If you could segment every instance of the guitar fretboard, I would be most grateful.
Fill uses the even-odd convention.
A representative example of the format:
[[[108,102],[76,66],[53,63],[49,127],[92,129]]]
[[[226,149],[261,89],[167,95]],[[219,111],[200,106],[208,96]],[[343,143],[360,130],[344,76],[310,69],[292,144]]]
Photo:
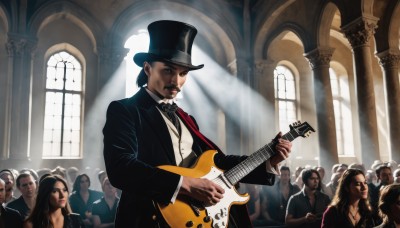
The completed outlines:
[[[247,175],[265,161],[275,154],[275,150],[274,148],[278,141],[273,140],[273,141],[264,146],[252,154],[243,161],[231,169],[225,172],[225,176],[232,185],[234,185]],[[287,140],[292,141],[300,135],[294,130],[289,131],[289,132],[282,136],[282,138]]]

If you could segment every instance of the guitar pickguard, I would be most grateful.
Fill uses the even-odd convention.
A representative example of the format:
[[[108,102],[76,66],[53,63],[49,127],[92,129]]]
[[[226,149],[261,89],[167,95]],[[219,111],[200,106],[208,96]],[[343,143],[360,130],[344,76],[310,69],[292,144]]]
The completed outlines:
[[[236,190],[227,180],[223,180],[223,172],[216,168],[212,166],[210,173],[203,177],[210,180],[221,179],[218,182],[222,188],[223,187],[225,191],[224,196],[219,203],[213,206],[207,207],[206,208],[207,215],[213,220],[212,227],[216,228],[225,227],[228,225],[230,205],[235,204],[244,204],[248,202],[250,196],[246,195],[242,196],[238,194]]]

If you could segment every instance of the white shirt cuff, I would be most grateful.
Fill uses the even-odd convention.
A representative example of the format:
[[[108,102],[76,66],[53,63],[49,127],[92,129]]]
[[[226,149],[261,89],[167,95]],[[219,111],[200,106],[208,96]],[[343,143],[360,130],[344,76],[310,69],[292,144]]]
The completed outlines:
[[[178,195],[180,189],[182,185],[183,179],[182,175],[181,177],[180,175],[180,179],[177,187],[173,195],[173,196],[170,201],[172,204],[174,203]]]
[[[267,160],[266,163],[266,172],[277,175],[280,175],[279,168],[278,170],[278,165],[277,165],[274,167],[272,167],[269,160]]]

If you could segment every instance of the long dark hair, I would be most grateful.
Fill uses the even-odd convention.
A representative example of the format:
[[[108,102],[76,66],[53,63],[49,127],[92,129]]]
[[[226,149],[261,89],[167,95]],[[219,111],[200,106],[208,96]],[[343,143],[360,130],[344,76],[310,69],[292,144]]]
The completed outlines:
[[[397,202],[397,200],[400,194],[400,184],[392,184],[386,186],[382,189],[380,193],[379,206],[378,205],[379,210],[379,214],[382,219],[384,224],[388,224],[393,220],[392,215],[393,217],[393,214],[390,207]]]
[[[50,228],[54,227],[50,219],[51,206],[50,203],[50,197],[55,185],[58,181],[63,183],[64,187],[68,190],[68,186],[65,180],[61,176],[57,175],[51,175],[42,179],[39,184],[39,188],[38,193],[36,199],[36,203],[31,213],[27,219],[27,221],[31,222],[34,228]],[[67,199],[65,208],[61,208],[62,213],[64,217],[68,215],[72,212]]]
[[[73,192],[79,193],[80,189],[80,183],[83,176],[84,176],[88,179],[89,183],[89,187],[91,182],[91,181],[88,175],[86,174],[81,174],[77,176],[73,185]]]
[[[317,190],[320,191],[322,187],[321,182],[322,182],[318,171],[314,169],[306,169],[302,170],[302,180],[304,185],[308,186],[308,182],[307,184],[309,177],[310,179],[312,175],[314,172],[317,176],[319,180]]]
[[[361,174],[365,177],[364,173],[360,170],[351,168],[352,169],[347,169],[339,180],[339,183],[336,192],[330,205],[336,207],[340,213],[347,214],[349,209],[350,197],[349,190],[351,182],[352,182],[354,177]],[[371,214],[371,207],[369,203],[369,193],[367,199],[360,199],[358,207],[359,207],[359,209],[360,213],[363,217],[368,215]]]

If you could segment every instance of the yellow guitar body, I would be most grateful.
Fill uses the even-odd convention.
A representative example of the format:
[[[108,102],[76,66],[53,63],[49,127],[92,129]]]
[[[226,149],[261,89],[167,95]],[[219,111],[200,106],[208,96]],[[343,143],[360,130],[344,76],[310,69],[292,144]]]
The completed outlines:
[[[199,202],[195,202],[188,197],[178,197],[173,204],[163,205],[158,204],[159,209],[164,219],[170,227],[174,228],[195,227],[201,227],[205,228],[212,227],[226,227],[228,223],[230,206],[233,204],[245,204],[249,199],[249,194],[239,194],[233,186],[223,177],[223,170],[218,169],[215,164],[213,159],[215,154],[218,153],[214,150],[208,150],[200,156],[193,168],[185,168],[174,166],[159,166],[159,168],[184,176],[187,176],[197,178],[205,178],[215,182],[224,188],[225,192],[224,196],[218,204],[210,207],[203,207]]]

